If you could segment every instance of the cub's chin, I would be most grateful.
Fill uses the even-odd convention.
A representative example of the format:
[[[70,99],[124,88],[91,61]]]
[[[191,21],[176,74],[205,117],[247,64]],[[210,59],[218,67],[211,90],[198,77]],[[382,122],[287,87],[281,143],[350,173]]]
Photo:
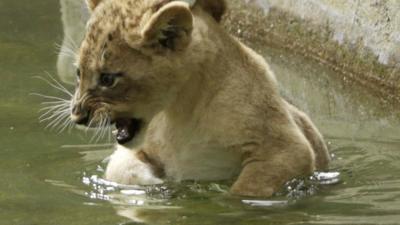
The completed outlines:
[[[139,119],[135,118],[119,118],[115,120],[116,132],[116,139],[118,144],[124,146],[128,148],[133,148],[143,143],[146,124],[145,124],[144,120]]]

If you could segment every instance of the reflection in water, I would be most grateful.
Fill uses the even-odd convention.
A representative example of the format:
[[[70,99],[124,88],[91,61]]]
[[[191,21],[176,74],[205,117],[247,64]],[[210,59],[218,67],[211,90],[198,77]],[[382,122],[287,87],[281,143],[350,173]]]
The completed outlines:
[[[187,208],[187,201],[192,202],[190,205],[195,205],[198,198],[208,199],[212,201],[216,201],[220,204],[224,204],[234,206],[229,202],[239,200],[244,204],[253,207],[260,207],[265,209],[265,207],[289,207],[305,197],[314,195],[322,185],[330,185],[339,183],[339,173],[335,172],[329,173],[316,173],[308,179],[302,180],[296,179],[287,183],[284,191],[276,195],[276,200],[272,199],[265,200],[259,199],[236,199],[228,194],[229,186],[218,183],[207,183],[185,182],[181,184],[165,184],[157,186],[146,187],[131,185],[122,185],[104,180],[96,175],[88,176],[83,176],[83,183],[89,187],[89,191],[84,193],[89,199],[111,202],[114,206],[118,215],[125,217],[136,222],[144,222],[154,224],[165,224],[160,221],[174,221],[177,219],[176,215],[185,214],[192,209]],[[71,187],[67,185],[57,185],[70,189]],[[198,217],[202,216],[200,211]],[[202,205],[207,203],[201,202]]]
[[[340,171],[340,181],[338,172],[318,173],[306,180],[295,180],[286,184],[286,189],[273,198],[268,200],[250,199],[241,199],[228,195],[228,186],[221,183],[196,183],[170,184],[152,187],[123,186],[100,179],[103,169],[98,166],[111,150],[86,151],[80,146],[68,145],[69,149],[78,151],[82,156],[86,172],[83,176],[83,186],[78,185],[74,186],[55,181],[48,181],[56,186],[65,188],[86,197],[84,204],[98,204],[98,200],[104,200],[111,203],[119,215],[136,222],[150,222],[156,224],[197,224],[202,220],[202,224],[247,224],[307,223],[324,224],[328,223],[343,224],[392,224],[400,221],[400,168],[399,163],[400,133],[397,106],[389,105],[383,99],[375,98],[368,91],[351,83],[340,74],[317,64],[307,61],[296,55],[265,46],[254,46],[269,61],[277,76],[283,94],[311,116],[328,140],[331,151],[335,156],[331,170]],[[81,0],[61,0],[65,36],[57,66],[60,79],[71,84],[75,78],[74,53],[70,51],[76,49],[84,33],[84,23],[87,19],[87,12]],[[367,218],[364,215],[374,215]]]

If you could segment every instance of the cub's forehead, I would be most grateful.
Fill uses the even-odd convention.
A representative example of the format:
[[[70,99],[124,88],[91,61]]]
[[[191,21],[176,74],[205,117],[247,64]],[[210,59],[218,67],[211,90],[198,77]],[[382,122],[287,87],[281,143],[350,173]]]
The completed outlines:
[[[103,0],[101,4],[94,10],[87,25],[87,33],[84,41],[88,42],[93,45],[104,42],[104,39],[112,33],[118,33],[125,41],[134,41],[138,38],[140,38],[141,29],[152,15],[161,7],[165,4],[175,0]]]
[[[98,6],[92,14],[87,26],[88,29],[88,33],[95,33],[99,29],[107,31],[111,29],[133,29],[137,27],[144,18],[155,12],[157,5],[167,0],[103,0],[103,3]]]
[[[104,52],[107,47],[114,41],[125,42],[140,39],[140,30],[142,21],[151,15],[154,11],[154,5],[161,0],[104,0],[95,10],[92,14],[90,20],[88,21],[86,34],[81,46],[79,57],[79,64],[90,64],[97,61]]]
[[[122,30],[122,29],[127,27],[127,23],[131,23],[140,20],[143,6],[139,8],[133,3],[140,1],[130,0],[106,0],[93,12],[87,25],[87,32],[86,39],[99,39],[99,36],[110,33]]]

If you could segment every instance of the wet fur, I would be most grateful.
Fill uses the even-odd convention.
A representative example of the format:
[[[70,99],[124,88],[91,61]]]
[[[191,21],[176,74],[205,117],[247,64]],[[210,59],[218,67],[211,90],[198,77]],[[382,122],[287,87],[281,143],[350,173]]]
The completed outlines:
[[[75,102],[83,107],[108,111],[111,118],[129,116],[145,119],[146,126],[133,146],[128,149],[120,147],[113,155],[106,172],[106,178],[120,183],[145,185],[159,183],[161,179],[186,180],[215,180],[237,178],[230,190],[234,194],[249,196],[271,196],[287,181],[295,177],[308,175],[317,169],[325,169],[329,161],[328,152],[321,135],[307,115],[285,101],[279,94],[274,75],[263,58],[224,31],[218,23],[225,9],[225,1],[200,0],[189,9],[187,4],[167,1],[145,0],[113,0],[89,1],[93,14],[88,26],[88,32],[80,50],[79,64],[82,71],[82,80],[75,95]],[[125,75],[113,90],[106,90],[96,87],[97,72],[105,70],[124,71]],[[170,17],[174,19],[174,37],[168,45],[161,42],[163,29],[168,29]],[[84,103],[80,102],[80,96],[89,91],[95,100]]]

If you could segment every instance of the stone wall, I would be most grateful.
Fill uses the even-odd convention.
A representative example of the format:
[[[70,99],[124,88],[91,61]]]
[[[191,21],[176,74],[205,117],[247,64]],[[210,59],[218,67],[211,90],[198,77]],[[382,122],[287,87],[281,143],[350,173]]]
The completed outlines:
[[[230,9],[224,21],[226,29],[254,48],[266,45],[279,48],[284,48],[325,64],[340,72],[341,78],[364,85],[372,92],[396,104],[400,103],[400,0],[227,0]],[[58,71],[63,81],[72,82],[75,78],[69,75],[76,73],[72,64],[76,58],[72,54],[76,49],[84,32],[85,23],[88,17],[88,13],[83,0],[60,0],[65,36],[58,62]]]
[[[400,1],[396,0],[231,0],[229,5],[231,10],[225,21],[226,27],[233,33],[249,44],[256,42],[289,49],[326,64],[339,71],[348,78],[358,82],[390,101],[400,102]]]
[[[305,20],[309,20],[318,25],[328,26],[332,31],[332,38],[342,44],[354,44],[360,41],[365,48],[370,50],[378,57],[378,61],[383,64],[391,64],[395,63],[400,64],[400,1],[396,0],[389,1],[387,0],[258,0],[254,2],[267,11],[272,7],[288,12]]]

